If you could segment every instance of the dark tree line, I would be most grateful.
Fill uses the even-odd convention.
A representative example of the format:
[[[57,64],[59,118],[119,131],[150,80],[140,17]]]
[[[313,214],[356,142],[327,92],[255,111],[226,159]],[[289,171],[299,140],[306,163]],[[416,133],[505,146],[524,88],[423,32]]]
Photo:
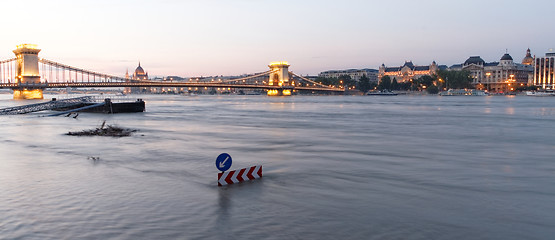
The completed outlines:
[[[439,70],[436,74],[435,78],[438,82],[438,87],[441,89],[456,89],[469,88],[473,88],[472,83],[472,78],[469,71],[457,71]]]
[[[342,75],[337,78],[330,78],[318,77],[315,81],[324,85],[333,86],[337,88],[353,89],[357,89],[362,92],[366,92],[373,89],[397,91],[426,91],[431,94],[435,94],[443,90],[452,89],[473,88],[472,83],[472,78],[469,71],[456,71],[440,70],[432,76],[425,75],[418,78],[403,82],[399,82],[395,77],[385,76],[380,79],[379,83],[371,82],[366,75],[362,76],[359,81],[354,80],[348,75]]]
[[[426,91],[431,94],[435,94],[444,89],[448,89],[473,88],[472,83],[472,78],[469,71],[454,71],[440,70],[435,75],[431,76],[426,75],[409,81],[398,83],[395,77],[392,80],[390,76],[385,76],[381,78],[377,88],[379,90],[389,90],[396,91],[394,90],[411,91]]]
[[[342,75],[337,78],[330,78],[318,77],[315,81],[324,85],[333,86],[337,88],[353,89],[357,89],[362,92],[366,92],[371,89],[373,89],[378,85],[370,80],[365,74],[357,81],[353,79],[348,75]]]

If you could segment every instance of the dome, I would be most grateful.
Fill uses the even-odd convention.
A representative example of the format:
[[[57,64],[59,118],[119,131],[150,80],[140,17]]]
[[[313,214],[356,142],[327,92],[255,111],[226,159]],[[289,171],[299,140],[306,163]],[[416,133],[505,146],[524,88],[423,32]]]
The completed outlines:
[[[140,62],[139,61],[139,66],[137,67],[135,71],[135,75],[145,75],[145,73],[144,69],[140,66]]]
[[[513,58],[507,53],[503,55],[501,59],[501,61],[506,60],[514,61],[513,60]]]
[[[485,61],[479,56],[472,56],[464,62],[464,65],[476,64],[477,65],[484,65],[485,63]]]
[[[533,65],[534,61],[534,59],[531,54],[530,49],[527,49],[527,53],[525,57],[522,61],[522,64],[525,65]]]

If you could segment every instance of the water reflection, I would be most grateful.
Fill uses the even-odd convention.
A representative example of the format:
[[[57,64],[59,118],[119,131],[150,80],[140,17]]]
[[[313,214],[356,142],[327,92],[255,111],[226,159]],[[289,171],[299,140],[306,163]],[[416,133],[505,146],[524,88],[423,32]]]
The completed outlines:
[[[509,115],[514,115],[515,113],[515,109],[512,107],[507,107],[509,108],[505,108],[505,113]]]
[[[553,163],[552,133],[538,127],[555,121],[552,99],[518,97],[464,97],[442,98],[427,96],[401,96],[390,98],[373,98],[344,96],[272,98],[261,96],[201,96],[190,98],[179,96],[146,96],[147,112],[140,114],[107,115],[81,114],[77,120],[65,118],[39,118],[33,115],[4,117],[0,123],[0,222],[4,223],[1,236],[7,239],[30,238],[74,238],[219,239],[381,239],[389,237],[395,239],[548,239],[555,234],[555,191],[552,187]],[[263,165],[265,178],[224,187],[217,187],[214,159],[221,151],[234,155],[234,168]],[[139,129],[139,133],[127,138],[73,137],[62,135],[68,131],[91,129],[106,119],[124,127]],[[0,98],[0,105],[6,105],[8,100]]]

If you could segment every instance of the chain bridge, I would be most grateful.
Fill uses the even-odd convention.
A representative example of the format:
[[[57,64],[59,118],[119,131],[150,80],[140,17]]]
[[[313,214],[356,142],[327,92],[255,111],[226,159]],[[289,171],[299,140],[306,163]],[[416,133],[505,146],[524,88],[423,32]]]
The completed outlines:
[[[262,72],[244,75],[240,77],[230,79],[213,81],[200,80],[170,81],[157,81],[146,79],[136,79],[117,76],[84,69],[38,57],[40,50],[34,44],[21,44],[14,50],[15,58],[0,61],[0,89],[13,89],[14,99],[43,99],[43,89],[54,88],[110,88],[119,87],[129,88],[152,87],[207,88],[246,89],[260,89],[266,91],[269,96],[288,96],[297,91],[342,93],[345,89],[326,86],[289,71],[290,65],[286,62],[273,62],[268,65],[269,70]]]

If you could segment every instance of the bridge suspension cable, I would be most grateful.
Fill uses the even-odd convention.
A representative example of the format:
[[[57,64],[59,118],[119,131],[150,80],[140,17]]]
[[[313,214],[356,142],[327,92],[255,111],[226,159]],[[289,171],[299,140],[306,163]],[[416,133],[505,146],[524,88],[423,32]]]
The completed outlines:
[[[296,74],[290,71],[287,71],[291,78],[283,77],[280,72],[284,69],[274,67],[267,71],[232,79],[230,78],[216,81],[207,79],[195,82],[191,79],[188,81],[160,81],[144,79],[135,79],[117,76],[84,69],[64,64],[43,58],[38,59],[38,69],[37,73],[40,78],[40,82],[18,82],[18,62],[17,58],[11,58],[6,60],[0,61],[0,88],[28,88],[35,89],[56,88],[77,87],[75,88],[100,87],[166,87],[197,88],[201,87],[208,88],[236,88],[259,89],[280,89],[284,88],[291,89],[315,91],[333,91],[338,92],[343,90],[323,85],[307,78]],[[285,82],[274,83],[278,77]],[[293,81],[295,77],[297,81]]]
[[[241,81],[244,81],[249,80],[255,78],[261,77],[273,73],[277,72],[278,71],[274,71],[271,70],[261,73],[245,77],[236,79],[231,79],[223,81],[221,82],[225,83]]]
[[[1,61],[0,62],[0,81],[1,83],[5,83],[16,82],[16,68],[15,66],[16,62],[16,58],[11,58],[13,59],[9,59]]]
[[[325,88],[329,88],[329,86],[326,86],[324,85],[309,79],[305,77],[300,76],[300,75],[294,73],[294,72],[290,72],[288,73],[299,78],[307,82],[311,83],[316,86],[319,86]]]
[[[71,82],[72,76],[75,81],[79,80],[79,74],[82,82],[86,82],[90,82],[92,76],[95,83],[97,76],[101,82],[103,78],[106,81],[136,82],[151,82],[147,80],[135,79],[120,77],[114,75],[106,74],[74,67],[64,64],[53,61],[47,59],[41,58],[38,62],[43,64],[43,77],[49,76],[52,80],[53,72],[52,68],[56,68],[56,82],[60,82],[60,70],[62,73],[62,82],[66,82],[66,75]],[[48,69],[49,74],[45,74]],[[85,76],[87,76],[86,81],[85,80]]]

